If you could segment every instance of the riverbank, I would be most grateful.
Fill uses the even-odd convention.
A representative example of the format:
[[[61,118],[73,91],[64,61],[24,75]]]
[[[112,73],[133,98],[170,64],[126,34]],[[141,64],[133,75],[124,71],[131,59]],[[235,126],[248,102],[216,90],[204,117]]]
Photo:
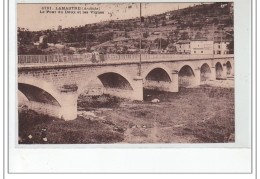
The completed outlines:
[[[181,88],[178,93],[172,93],[144,90],[144,102],[126,100],[104,95],[97,97],[82,97],[78,102],[78,119],[71,121],[66,121],[42,115],[30,110],[23,110],[19,112],[19,143],[30,143],[69,144],[108,143],[211,143],[234,142],[235,123],[234,116],[234,84],[232,80],[227,80],[223,81],[217,81],[222,87],[218,87],[206,84],[196,88]],[[160,101],[156,103],[150,102],[155,98]]]

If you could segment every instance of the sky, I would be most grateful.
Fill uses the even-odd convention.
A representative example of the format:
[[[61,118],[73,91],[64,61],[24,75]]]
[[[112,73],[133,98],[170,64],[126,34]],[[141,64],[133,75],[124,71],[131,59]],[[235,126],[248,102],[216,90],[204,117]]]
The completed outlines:
[[[101,4],[17,4],[17,26],[21,28],[27,28],[32,31],[51,29],[53,28],[56,29],[60,24],[64,28],[68,27],[83,26],[86,24],[89,24],[103,21],[128,19],[138,17],[140,16],[140,3],[123,3],[107,4],[103,3]],[[195,5],[201,3],[142,3],[142,16],[146,16],[151,15],[165,13],[165,12],[184,8]],[[64,9],[62,14],[58,13],[59,9],[64,8],[71,8],[69,7],[77,8],[81,10],[69,10],[69,12],[74,11],[76,14],[66,13]],[[91,13],[90,7],[98,9],[93,11],[101,13],[100,14]],[[83,14],[83,11],[88,11],[88,14]],[[48,14],[46,8],[50,9]],[[57,13],[50,13],[50,11],[54,11]],[[82,12],[79,15],[77,11]],[[83,10],[87,8],[89,10]]]

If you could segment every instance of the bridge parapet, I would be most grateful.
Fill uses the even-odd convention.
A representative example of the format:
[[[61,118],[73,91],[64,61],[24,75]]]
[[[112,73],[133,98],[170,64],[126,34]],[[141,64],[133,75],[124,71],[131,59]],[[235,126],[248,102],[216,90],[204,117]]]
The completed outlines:
[[[85,64],[98,64],[121,63],[129,63],[134,62],[139,63],[140,59],[140,55],[138,54],[104,54],[106,55],[101,54],[99,58],[94,59],[93,60],[91,55],[87,54],[84,54],[80,55],[18,55],[18,66],[28,66],[51,65],[62,65]],[[187,60],[210,59],[230,58],[234,58],[234,54],[217,55],[193,55],[165,54],[141,54],[141,60],[142,62],[165,61],[174,61]]]

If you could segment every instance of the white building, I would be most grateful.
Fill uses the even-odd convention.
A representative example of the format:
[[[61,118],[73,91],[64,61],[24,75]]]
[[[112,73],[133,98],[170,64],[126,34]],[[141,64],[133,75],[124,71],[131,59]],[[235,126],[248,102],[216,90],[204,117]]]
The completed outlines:
[[[43,35],[39,37],[39,42],[40,44],[45,42],[43,41],[47,39],[47,36],[45,35]]]
[[[213,54],[213,41],[198,40],[194,40],[190,42],[190,51],[191,53],[189,54]]]
[[[184,54],[220,54],[218,55],[228,54],[229,52],[228,47],[227,49],[228,42],[214,42],[214,44],[213,45],[213,41],[199,40],[193,40],[191,41],[187,40],[183,40],[181,41],[180,41],[175,44],[177,52],[177,53]]]
[[[215,42],[214,45],[214,49],[213,53],[216,54],[220,54],[218,55],[222,54],[220,55],[227,54],[229,53],[229,51],[227,47],[228,43],[226,42]]]
[[[165,18],[167,21],[170,20],[171,14],[170,13],[166,13]]]

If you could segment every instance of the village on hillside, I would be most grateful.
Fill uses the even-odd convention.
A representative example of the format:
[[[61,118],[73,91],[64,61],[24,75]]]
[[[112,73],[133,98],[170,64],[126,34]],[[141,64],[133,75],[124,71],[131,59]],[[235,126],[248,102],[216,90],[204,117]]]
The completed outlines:
[[[56,28],[38,31],[32,31],[18,26],[18,55],[24,55],[65,54],[84,54],[94,52],[105,54],[127,54],[142,53],[155,54],[159,53],[176,54],[233,54],[234,49],[233,8],[233,3],[225,2],[221,3],[210,3],[191,6],[187,8],[166,12],[162,14],[124,20],[113,20],[73,27],[68,28],[64,28],[60,25]]]

